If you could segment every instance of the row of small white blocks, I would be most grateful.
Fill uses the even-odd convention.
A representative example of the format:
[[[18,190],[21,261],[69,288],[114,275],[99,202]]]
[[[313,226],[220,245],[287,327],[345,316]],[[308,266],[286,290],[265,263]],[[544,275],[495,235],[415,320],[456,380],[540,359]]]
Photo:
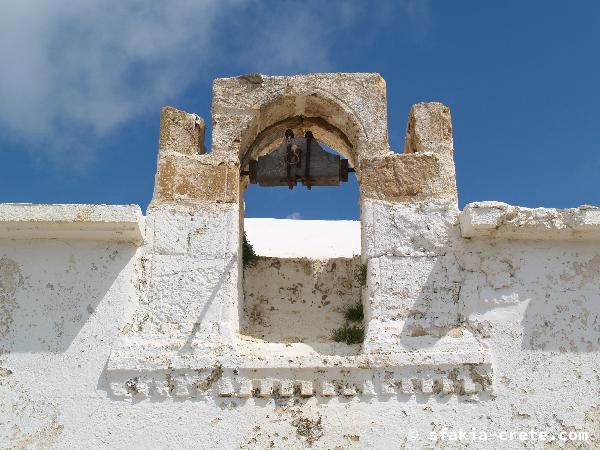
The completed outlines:
[[[390,373],[387,377],[378,378],[374,381],[370,378],[352,383],[335,383],[324,380],[314,381],[264,378],[258,379],[223,377],[218,381],[218,392],[220,396],[227,397],[236,396],[241,398],[258,397],[291,397],[295,396],[308,397],[316,395],[326,397],[363,395],[367,396],[380,394],[387,395],[420,393],[430,395],[438,392],[444,394],[475,394],[484,390],[484,386],[476,382],[466,373],[462,373],[458,380],[452,380],[445,376],[429,377],[398,377]],[[130,378],[124,381],[113,381],[110,386],[114,395],[122,397],[137,395],[146,396],[156,395],[160,396],[191,397],[203,393],[210,396],[212,389],[203,392],[196,387],[197,379],[187,377],[184,373],[166,377],[148,375]]]
[[[399,391],[404,394],[413,394],[417,393],[434,394],[436,390],[436,380],[439,384],[439,391],[444,394],[460,393],[473,394],[483,391],[483,386],[475,382],[469,377],[464,377],[456,383],[445,376],[437,379],[429,378],[405,378],[389,383],[381,383],[378,390],[370,379],[362,382],[359,389],[351,384],[347,384],[337,389],[334,383],[326,381],[312,382],[314,381],[259,379],[260,380],[245,379],[237,383],[237,390],[232,380],[228,378],[222,379],[219,385],[219,395],[226,397],[236,396],[241,398],[258,397],[271,397],[275,396],[288,397],[296,396],[309,397],[315,395],[319,395],[323,397],[364,395],[376,395],[377,393],[393,395]],[[415,380],[418,387],[415,389]]]

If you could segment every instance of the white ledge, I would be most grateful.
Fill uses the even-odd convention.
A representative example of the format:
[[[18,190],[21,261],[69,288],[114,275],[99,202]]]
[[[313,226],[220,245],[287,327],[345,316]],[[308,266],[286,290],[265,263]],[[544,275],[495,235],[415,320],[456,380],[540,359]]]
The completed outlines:
[[[96,205],[74,204],[0,204],[0,239],[53,239],[110,241],[129,242],[140,244],[143,240],[143,224],[144,218],[138,205]]]
[[[467,238],[490,237],[505,239],[550,240],[600,240],[600,208],[584,205],[577,208],[565,209],[515,207],[502,202],[490,202],[468,203],[460,214],[460,223],[462,236]]]
[[[471,333],[466,333],[460,338],[448,336],[437,338],[426,336],[405,338],[409,341],[400,352],[350,355],[321,354],[309,344],[300,344],[241,342],[234,346],[208,349],[202,344],[182,350],[186,344],[185,340],[177,341],[124,339],[119,347],[113,349],[106,367],[107,390],[114,399],[127,399],[149,397],[157,399],[170,396],[182,398],[199,398],[216,395],[224,397],[264,397],[357,396],[361,397],[403,395],[479,395],[492,390],[491,363],[487,349]],[[321,350],[339,350],[338,343],[325,344]],[[351,346],[356,353],[360,350],[358,346]]]

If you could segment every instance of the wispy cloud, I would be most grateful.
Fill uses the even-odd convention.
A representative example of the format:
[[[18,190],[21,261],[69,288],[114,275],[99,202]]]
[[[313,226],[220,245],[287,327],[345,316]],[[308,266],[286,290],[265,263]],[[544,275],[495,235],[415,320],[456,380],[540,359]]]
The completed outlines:
[[[217,21],[231,8],[241,8],[241,2],[234,0],[218,0],[166,2],[91,0],[84,2],[73,0],[50,2],[43,0],[32,0],[25,2],[15,1],[4,5],[0,20],[0,55],[3,61],[0,88],[0,123],[12,137],[25,140],[32,145],[44,142],[42,149],[53,153],[72,152],[75,159],[86,159],[85,144],[107,133],[156,103],[181,92],[201,73],[205,62],[198,55],[211,54]]]
[[[293,212],[287,216],[286,215],[286,219],[297,220],[302,220],[303,218],[301,214],[302,213],[295,211],[297,212]]]
[[[84,166],[93,160],[95,142],[144,112],[157,109],[163,104],[181,95],[195,83],[212,78],[214,73],[252,70],[275,73],[336,70],[327,36],[338,27],[345,27],[358,21],[365,6],[360,2],[319,2],[311,0],[301,5],[296,2],[264,2],[256,0],[181,0],[176,2],[136,0],[98,0],[76,1],[16,0],[3,3],[0,19],[0,132],[5,138],[23,142],[39,157],[72,165]],[[422,15],[417,7],[415,17]]]
[[[409,20],[412,26],[410,31],[413,33],[413,37],[421,40],[427,37],[430,32],[433,25],[430,0],[406,0],[406,12]]]

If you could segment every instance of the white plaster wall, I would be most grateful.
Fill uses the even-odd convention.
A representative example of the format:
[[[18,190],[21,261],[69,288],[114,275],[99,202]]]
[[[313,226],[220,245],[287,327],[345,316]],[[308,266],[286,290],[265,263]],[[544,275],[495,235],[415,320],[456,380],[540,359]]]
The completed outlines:
[[[543,428],[553,431],[585,429],[600,439],[600,390],[599,386],[600,360],[600,244],[568,241],[501,241],[491,240],[465,240],[459,259],[464,278],[460,295],[460,313],[471,329],[476,330],[492,353],[494,372],[494,398],[488,413],[491,426]],[[597,448],[598,442],[589,441],[586,448]],[[499,418],[499,411],[505,411],[505,417]]]
[[[594,242],[471,240],[459,239],[454,255],[460,269],[459,316],[464,318],[466,328],[476,332],[491,353],[493,372],[492,391],[477,396],[400,394],[389,397],[280,398],[164,397],[117,399],[107,387],[106,364],[110,354],[138,307],[138,276],[135,245],[78,241],[0,240],[0,448],[292,448],[401,448],[444,447],[427,439],[428,433],[446,428],[494,432],[535,430],[551,432],[585,430],[600,437],[600,244]],[[515,441],[502,442],[493,439],[487,442],[470,442],[472,448],[497,448],[544,447],[539,443]],[[411,428],[420,433],[416,442],[408,439]],[[465,446],[466,441],[445,443],[450,448]],[[584,447],[597,447],[589,440]],[[560,447],[556,442],[545,447]]]

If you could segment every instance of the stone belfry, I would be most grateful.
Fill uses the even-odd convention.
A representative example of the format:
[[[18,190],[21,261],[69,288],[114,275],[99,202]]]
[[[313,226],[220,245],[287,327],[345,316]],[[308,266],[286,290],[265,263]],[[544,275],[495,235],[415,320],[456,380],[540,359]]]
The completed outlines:
[[[409,112],[404,149],[388,147],[385,82],[378,74],[339,74],[275,77],[250,75],[213,81],[212,140],[209,151],[204,146],[205,123],[199,116],[168,107],[161,111],[157,171],[152,201],[145,216],[138,205],[0,204],[0,448],[411,448],[450,447],[505,448],[536,447],[595,448],[600,435],[600,208],[587,205],[565,209],[520,207],[493,201],[470,203],[458,211],[450,111],[441,103],[418,103]],[[360,233],[360,251],[325,254],[321,248],[310,258],[261,257],[248,266],[243,233],[262,220],[270,238],[276,225],[303,244],[301,231],[311,226],[341,246],[351,237],[340,221],[283,221],[244,218],[244,195],[251,181],[261,188],[336,185],[349,175],[356,178],[360,193],[360,221],[345,222]],[[336,339],[334,332],[345,320],[360,324],[359,339]],[[473,432],[466,440],[458,437],[459,431]]]
[[[277,77],[250,75],[213,81],[212,142],[210,153],[204,148],[204,121],[198,116],[167,107],[162,110],[158,162],[154,194],[147,216],[147,243],[141,263],[142,305],[136,316],[141,325],[110,358],[109,365],[115,391],[127,396],[132,370],[145,374],[136,378],[143,392],[166,382],[166,375],[181,383],[183,395],[195,395],[188,390],[191,370],[207,379],[218,366],[220,395],[249,396],[257,388],[262,396],[277,395],[372,395],[416,388],[423,392],[474,392],[486,390],[489,380],[487,353],[470,332],[460,327],[458,307],[459,280],[457,263],[452,250],[459,233],[450,109],[439,103],[420,103],[411,108],[403,154],[389,150],[385,82],[378,74],[339,74]],[[240,339],[240,325],[245,315],[241,253],[243,225],[243,195],[248,183],[249,163],[278,146],[285,133],[301,136],[309,130],[316,140],[338,151],[354,169],[360,188],[362,249],[360,258],[366,273],[361,292],[365,331],[364,341],[357,351],[329,349],[325,363],[318,350],[307,351],[301,342],[271,343],[251,342]],[[348,369],[340,379],[340,368]]]

